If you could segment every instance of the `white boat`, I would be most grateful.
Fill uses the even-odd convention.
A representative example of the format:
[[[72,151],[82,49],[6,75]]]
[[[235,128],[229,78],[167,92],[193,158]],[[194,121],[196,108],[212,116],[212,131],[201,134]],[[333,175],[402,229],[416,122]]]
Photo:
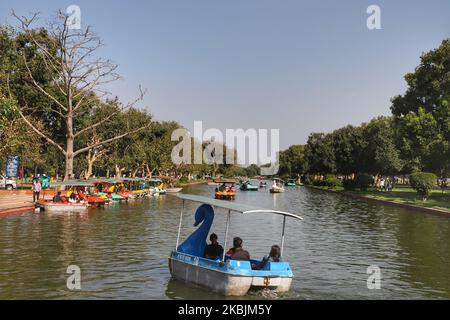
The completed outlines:
[[[226,249],[231,211],[246,214],[258,214],[269,213],[283,216],[283,224],[281,242],[281,257],[283,251],[286,216],[298,219],[303,219],[295,214],[275,210],[257,209],[244,205],[232,202],[193,195],[179,194],[178,197],[183,200],[183,206],[181,212],[176,246],[174,251],[172,251],[168,260],[170,272],[173,278],[185,282],[192,283],[227,296],[243,296],[252,288],[268,288],[280,292],[289,291],[292,280],[293,273],[288,262],[270,262],[266,261],[263,267],[254,267],[262,262],[255,260],[243,261],[233,260],[224,252],[222,256],[215,259],[203,258],[207,238],[214,218],[213,206],[217,208],[223,208],[228,210],[224,244]],[[202,203],[195,213],[195,226],[201,225],[179,246],[184,204],[185,200]]]
[[[44,211],[53,212],[78,212],[87,210],[89,206],[89,204],[85,203],[72,203],[68,202],[60,203],[56,203],[49,201],[41,201],[43,202],[39,202],[39,207],[43,209]]]
[[[183,188],[167,188],[165,189],[167,193],[177,193],[181,191],[182,191]]]
[[[270,193],[283,193],[285,190],[283,184],[284,186],[284,182],[280,179],[274,179],[273,183],[270,189]]]

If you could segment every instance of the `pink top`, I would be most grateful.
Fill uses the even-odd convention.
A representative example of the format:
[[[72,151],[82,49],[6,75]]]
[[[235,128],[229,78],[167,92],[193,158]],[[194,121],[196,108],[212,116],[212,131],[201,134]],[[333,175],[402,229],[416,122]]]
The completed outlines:
[[[36,192],[40,192],[41,190],[41,185],[39,181],[33,184],[33,190]]]

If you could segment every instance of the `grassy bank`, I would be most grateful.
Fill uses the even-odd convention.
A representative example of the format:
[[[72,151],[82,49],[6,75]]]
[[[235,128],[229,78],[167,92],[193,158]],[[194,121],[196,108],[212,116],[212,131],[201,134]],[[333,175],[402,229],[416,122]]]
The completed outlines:
[[[335,187],[331,188],[325,187],[314,187],[320,189],[333,191],[341,193],[353,194],[370,198],[398,203],[442,210],[450,212],[450,191],[445,191],[444,193],[440,190],[433,190],[427,201],[423,201],[421,196],[412,188],[406,187],[395,188],[389,192],[384,192],[374,189],[370,189],[366,191],[345,191],[343,187]]]

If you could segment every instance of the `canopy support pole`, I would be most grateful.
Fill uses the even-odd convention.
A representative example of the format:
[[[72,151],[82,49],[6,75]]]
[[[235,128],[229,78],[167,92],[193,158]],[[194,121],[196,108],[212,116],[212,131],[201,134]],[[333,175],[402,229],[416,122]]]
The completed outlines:
[[[183,212],[185,200],[183,200],[182,203],[182,205],[180,213],[180,217],[178,229],[177,239],[176,244],[175,250],[176,252],[179,244],[179,241],[181,229],[183,214]]]
[[[282,235],[281,242],[281,250],[280,254],[282,257],[283,253],[284,242],[285,230],[285,225],[286,217],[284,214],[283,219]]]
[[[224,249],[222,258],[222,262],[224,262],[226,251],[227,246],[227,242],[229,226],[231,211],[232,210],[228,210],[227,219],[225,235],[224,244]]]

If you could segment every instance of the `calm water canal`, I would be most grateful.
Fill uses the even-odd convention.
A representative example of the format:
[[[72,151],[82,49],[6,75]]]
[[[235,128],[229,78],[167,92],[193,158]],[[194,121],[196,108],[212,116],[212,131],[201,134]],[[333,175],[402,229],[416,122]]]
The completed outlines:
[[[267,189],[256,192],[239,192],[236,201],[268,208],[275,208],[300,214],[304,217],[303,221],[288,220],[286,238],[285,257],[291,264],[295,276],[290,293],[279,295],[266,291],[252,292],[243,299],[351,299],[450,298],[450,219],[402,209],[373,204],[299,186],[282,194],[269,194]],[[102,209],[93,209],[84,214],[57,214],[43,213],[0,216],[0,299],[34,298],[67,299],[77,298],[154,299],[207,299],[224,297],[171,280],[167,264],[168,255],[175,245],[181,201],[170,195],[157,198],[133,200],[126,204],[112,206]],[[272,244],[280,242],[282,218],[265,214],[244,216],[236,213],[231,218],[230,236],[241,236],[252,257],[259,258],[266,254]],[[73,263],[81,268],[81,291],[71,291],[66,288],[66,268]],[[381,290],[367,290],[367,268],[370,264],[381,267]],[[218,209],[212,229],[223,243],[225,230],[225,212]],[[188,202],[183,227],[183,239],[193,231],[193,215],[196,205]],[[213,194],[214,187],[202,185],[185,188],[183,192],[208,196]]]

